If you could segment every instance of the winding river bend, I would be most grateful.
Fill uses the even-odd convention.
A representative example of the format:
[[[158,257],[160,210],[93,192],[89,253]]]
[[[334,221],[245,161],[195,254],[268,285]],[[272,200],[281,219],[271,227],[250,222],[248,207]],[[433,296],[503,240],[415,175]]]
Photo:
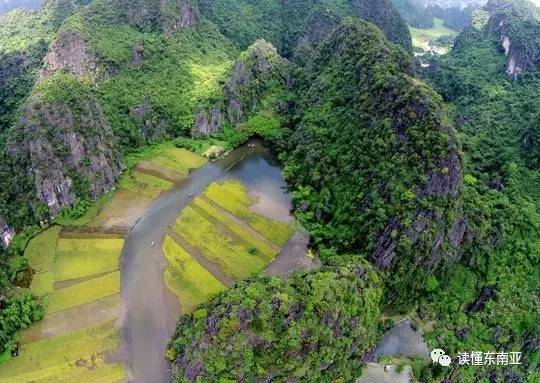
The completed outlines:
[[[163,383],[169,381],[168,370],[165,355],[166,346],[181,312],[177,297],[168,290],[163,279],[163,273],[167,265],[161,251],[164,235],[175,220],[180,211],[192,201],[191,197],[200,193],[212,182],[229,176],[240,180],[247,185],[250,190],[268,198],[271,204],[267,209],[277,214],[288,215],[290,210],[290,198],[286,191],[286,186],[278,166],[260,140],[252,140],[221,160],[207,164],[194,172],[171,191],[163,195],[152,204],[145,214],[132,228],[127,237],[123,251],[121,269],[122,273],[121,288],[122,307],[119,321],[122,337],[121,357],[127,363],[130,382],[145,383]],[[261,209],[266,209],[263,202]]]

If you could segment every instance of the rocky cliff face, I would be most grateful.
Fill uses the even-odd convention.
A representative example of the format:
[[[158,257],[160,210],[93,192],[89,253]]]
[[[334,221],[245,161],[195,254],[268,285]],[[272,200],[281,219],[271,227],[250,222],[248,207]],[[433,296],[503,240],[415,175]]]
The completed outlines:
[[[35,79],[33,74],[36,69],[40,67],[42,59],[46,52],[47,48],[44,43],[23,52],[3,53],[0,50],[0,151],[3,147],[3,138],[8,129],[16,118],[17,108],[27,95],[34,83]]]
[[[161,138],[166,137],[167,133],[166,129],[167,125],[163,119],[155,119],[154,109],[149,98],[145,97],[142,103],[134,107],[130,112],[130,114],[137,122],[142,136],[146,141],[151,142]]]
[[[419,262],[425,269],[432,270],[444,262],[455,262],[459,260],[461,255],[460,246],[466,233],[467,224],[459,214],[453,221],[441,220],[432,209],[416,208],[413,214],[413,224],[407,227],[403,226],[402,219],[398,216],[393,216],[383,230],[378,233],[375,246],[372,255],[375,264],[382,269],[390,269],[395,263],[399,252],[398,248],[400,239],[406,238],[413,247],[425,247],[428,241],[427,249],[429,256]],[[417,194],[417,198],[431,198],[446,199],[451,201],[457,197],[461,186],[462,178],[461,162],[456,151],[452,150],[450,154],[441,160],[434,170],[429,171],[427,183],[423,186]],[[429,232],[436,233],[430,236]]]
[[[61,33],[51,46],[44,60],[44,65],[38,75],[38,81],[42,81],[54,73],[61,71],[66,71],[80,78],[87,75],[94,76],[98,68],[98,60],[88,47],[83,35],[79,32],[67,31]]]
[[[206,135],[217,132],[226,122],[234,126],[243,121],[249,116],[262,108],[274,109],[278,106],[273,102],[272,97],[273,92],[286,86],[286,80],[288,73],[288,62],[279,56],[275,47],[263,39],[257,41],[241,54],[234,66],[231,75],[224,88],[224,100],[207,110],[199,112],[192,133],[196,136]]]
[[[163,27],[164,32],[169,35],[173,34],[179,30],[183,28],[190,27],[194,25],[198,17],[198,11],[195,4],[192,0],[175,0],[172,5],[168,5],[172,10],[171,15],[166,18]]]
[[[5,250],[10,244],[15,234],[15,232],[13,228],[7,224],[5,220],[0,216],[0,241],[2,245],[2,246]]]
[[[146,29],[151,28],[160,30],[169,35],[173,34],[180,29],[194,25],[198,17],[198,12],[196,2],[191,0],[162,0],[158,1],[152,0],[112,0],[114,7],[120,14],[121,21],[129,24],[138,28]]]
[[[101,111],[98,103],[89,90],[78,88],[82,86],[73,77],[61,78],[55,74],[50,80],[45,82],[34,93],[23,109],[22,117],[6,143],[6,156],[10,161],[15,177],[21,177],[32,181],[35,194],[31,197],[34,201],[43,203],[54,216],[62,207],[71,205],[79,198],[95,198],[111,189],[123,167],[112,132]],[[64,89],[71,94],[65,95],[55,93]]]
[[[507,58],[507,64],[506,71],[507,75],[515,79],[527,70],[540,67],[540,14],[535,6],[527,1],[521,2],[493,0],[486,5],[485,10],[488,12],[489,18],[485,28],[486,32],[498,39]]]

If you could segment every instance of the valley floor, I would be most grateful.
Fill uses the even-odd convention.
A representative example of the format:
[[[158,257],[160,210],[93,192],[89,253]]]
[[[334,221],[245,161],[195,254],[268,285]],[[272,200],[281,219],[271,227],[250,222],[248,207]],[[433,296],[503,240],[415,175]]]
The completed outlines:
[[[189,175],[190,169],[199,167],[206,162],[204,158],[186,150],[167,146],[159,149],[149,157],[141,161],[121,178],[115,191],[104,197],[84,217],[77,219],[59,218],[58,223],[31,240],[25,252],[29,264],[35,273],[30,287],[33,293],[42,297],[46,305],[45,318],[22,332],[19,356],[0,365],[0,382],[118,382],[127,380],[127,370],[117,351],[121,341],[118,324],[121,307],[120,289],[121,285],[120,261],[126,232],[144,213],[153,200]]]
[[[148,214],[153,203],[160,195],[162,200],[174,199],[177,192],[163,193],[173,189],[189,192],[185,206],[161,234],[161,240],[148,242],[144,234],[144,247],[136,246],[148,262],[164,263],[159,277],[177,298],[183,313],[191,312],[195,307],[231,286],[237,280],[247,278],[263,271],[269,264],[268,273],[272,275],[288,274],[292,271],[317,267],[315,259],[307,256],[307,236],[297,229],[286,205],[273,198],[282,185],[267,181],[248,186],[238,180],[254,178],[242,173],[250,164],[223,177],[238,161],[214,174],[215,165],[209,165],[212,176],[220,178],[203,185],[203,192],[192,195],[184,184],[191,170],[206,164],[204,158],[183,149],[166,146],[136,163],[121,179],[115,191],[104,197],[80,219],[59,218],[57,224],[44,231],[30,242],[24,254],[35,273],[30,287],[34,294],[42,297],[46,305],[46,317],[21,333],[20,355],[0,364],[0,382],[119,382],[134,378],[130,368],[133,344],[122,338],[137,327],[138,322],[146,320],[145,314],[134,312],[145,308],[144,301],[152,306],[157,304],[149,292],[147,297],[139,295],[156,286],[144,285],[132,290],[124,287],[125,279],[152,272],[147,270],[130,271],[130,265],[123,265],[122,256],[136,257],[125,243],[134,235],[135,223]],[[274,193],[265,193],[263,189],[274,187]],[[165,307],[153,306],[158,310],[168,311]],[[243,153],[238,159],[241,163],[246,157]],[[265,161],[255,167],[269,166]],[[136,292],[139,296],[129,296],[130,292]],[[156,357],[164,359],[164,351]],[[148,266],[141,262],[137,268]]]

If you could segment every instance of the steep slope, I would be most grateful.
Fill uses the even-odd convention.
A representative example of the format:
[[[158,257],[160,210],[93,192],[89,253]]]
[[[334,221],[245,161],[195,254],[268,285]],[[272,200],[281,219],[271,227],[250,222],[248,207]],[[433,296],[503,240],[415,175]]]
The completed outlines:
[[[53,45],[46,59],[46,64],[42,72],[43,76],[63,68],[80,77],[89,76],[98,87],[100,101],[116,135],[120,138],[122,148],[129,150],[147,142],[188,133],[195,119],[196,107],[217,99],[221,91],[220,82],[232,65],[232,58],[237,52],[230,42],[223,37],[215,27],[206,21],[200,20],[195,5],[188,1],[173,2],[141,1],[134,4],[115,0],[100,0],[92,3],[65,23],[57,40]]]
[[[329,245],[341,250],[352,250],[368,254],[377,266],[384,269],[392,268],[401,276],[416,270],[415,277],[394,279],[415,288],[423,288],[423,270],[430,270],[459,257],[458,247],[463,235],[462,224],[455,212],[461,181],[460,161],[450,126],[445,119],[440,99],[429,87],[412,77],[411,65],[405,52],[389,44],[377,29],[367,23],[348,20],[321,44],[301,72],[296,113],[300,120],[288,143],[288,155],[282,157],[286,165],[285,173],[293,187],[298,218],[309,228],[315,242]]]
[[[406,50],[411,51],[412,47],[409,30],[403,18],[395,8],[391,0],[353,0],[352,5],[355,15],[378,26],[384,33],[388,40],[404,47]]]
[[[530,66],[515,79],[515,74],[507,74],[509,60],[501,46],[503,40],[498,31],[493,36],[486,27],[499,24],[488,18],[490,13],[497,19],[500,14],[495,4],[503,5],[503,11],[512,4],[489,2],[487,11],[477,14],[471,25],[461,33],[453,50],[445,57],[440,58],[433,78],[434,84],[450,105],[451,115],[463,143],[464,182],[462,192],[464,218],[468,226],[461,264],[441,275],[420,304],[419,314],[427,321],[434,320],[434,330],[428,334],[431,344],[453,354],[466,350],[508,350],[522,352],[521,365],[476,368],[453,368],[445,372],[427,368],[422,375],[423,381],[440,380],[469,383],[481,381],[536,382],[538,378],[539,329],[537,319],[540,308],[539,286],[540,200],[539,188],[540,172],[537,150],[540,70]],[[527,31],[531,21],[530,14],[512,18],[513,30]],[[523,40],[533,43],[538,35],[522,35]]]
[[[403,45],[406,49],[411,50],[411,41],[409,32],[405,22],[390,0],[354,0],[310,1],[306,0],[294,1],[269,1],[263,0],[251,1],[199,0],[200,13],[219,27],[222,33],[238,44],[242,49],[246,47],[258,38],[263,38],[270,42],[277,47],[281,55],[289,57],[293,51],[298,41],[304,34],[305,29],[310,27],[313,21],[313,14],[323,12],[341,17],[353,15],[367,20],[380,27],[391,41]]]
[[[215,104],[208,110],[200,111],[195,122],[191,135],[202,136],[217,133],[228,126],[239,130],[243,128],[240,124],[246,121],[255,114],[264,114],[267,119],[276,118],[280,111],[284,111],[287,94],[287,80],[290,70],[288,61],[279,56],[275,47],[264,40],[258,40],[253,44],[235,61],[231,74],[224,87],[223,100]],[[248,133],[263,133],[255,131],[248,121],[247,128]]]
[[[7,191],[8,206],[17,206],[21,209],[26,209],[26,201],[31,201],[31,207],[39,220],[47,221],[51,215],[56,215],[63,206],[72,205],[79,199],[94,199],[112,188],[122,169],[122,165],[112,132],[102,113],[98,103],[90,88],[86,85],[77,81],[72,75],[57,73],[36,87],[22,111],[22,117],[9,136],[3,157],[2,171],[10,175],[3,178],[3,190]],[[2,211],[16,227],[20,228],[23,222],[18,221],[18,211]]]
[[[18,230],[30,223],[44,220],[57,214],[62,207],[95,198],[111,188],[121,169],[120,155],[148,142],[189,133],[198,108],[221,98],[221,80],[232,65],[232,57],[237,50],[207,21],[197,22],[197,10],[188,2],[168,2],[144,1],[133,5],[114,0],[96,0],[75,12],[64,21],[43,59],[43,65],[38,74],[35,65],[25,73],[17,73],[15,87],[27,93],[37,78],[37,83],[32,96],[19,108],[27,94],[21,94],[15,106],[12,95],[6,100],[13,113],[5,125],[14,125],[8,137],[10,144],[5,150],[3,158],[12,159],[3,163],[0,170],[5,176],[1,195],[3,218]],[[42,101],[40,94],[56,95],[63,92],[59,88],[64,81],[75,94],[68,100]],[[85,132],[79,128],[89,124]],[[40,145],[32,145],[36,141],[43,140]],[[26,91],[19,81],[25,81]],[[68,175],[75,171],[78,177]],[[84,161],[79,157],[89,155]]]
[[[42,60],[47,51],[48,44],[53,40],[55,33],[63,20],[77,9],[78,2],[70,0],[51,0],[44,2],[41,12],[32,12],[20,10],[16,10],[0,17],[0,151],[3,147],[5,136],[9,127],[16,121],[18,108],[30,92],[35,80],[35,75],[42,64]]]
[[[538,68],[540,65],[540,11],[532,2],[526,1],[490,0],[484,8],[476,13],[475,18],[478,21],[470,28],[475,28],[480,31],[498,41],[507,58],[507,66],[506,71],[509,76],[516,78],[521,74],[531,68]]]

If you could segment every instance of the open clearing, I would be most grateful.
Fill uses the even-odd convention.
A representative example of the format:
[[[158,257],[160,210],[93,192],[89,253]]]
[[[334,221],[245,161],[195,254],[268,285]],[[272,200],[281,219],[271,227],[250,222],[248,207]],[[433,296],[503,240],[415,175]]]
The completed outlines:
[[[165,272],[165,279],[169,288],[177,295],[184,312],[190,312],[197,306],[223,290],[224,286],[220,281],[227,279],[236,280],[248,278],[264,270],[280,251],[280,245],[288,240],[294,232],[293,223],[276,221],[260,215],[251,210],[254,202],[248,194],[247,188],[236,179],[211,183],[201,196],[196,197],[191,204],[183,209],[173,226],[171,235],[165,237],[163,251],[168,262],[168,267]]]
[[[412,39],[413,47],[414,48],[425,50],[430,50],[429,46],[429,42],[440,37],[445,36],[453,36],[457,34],[457,32],[443,25],[443,20],[438,18],[434,18],[434,27],[426,29],[422,29],[410,27],[410,31]],[[442,54],[447,52],[438,52]]]

